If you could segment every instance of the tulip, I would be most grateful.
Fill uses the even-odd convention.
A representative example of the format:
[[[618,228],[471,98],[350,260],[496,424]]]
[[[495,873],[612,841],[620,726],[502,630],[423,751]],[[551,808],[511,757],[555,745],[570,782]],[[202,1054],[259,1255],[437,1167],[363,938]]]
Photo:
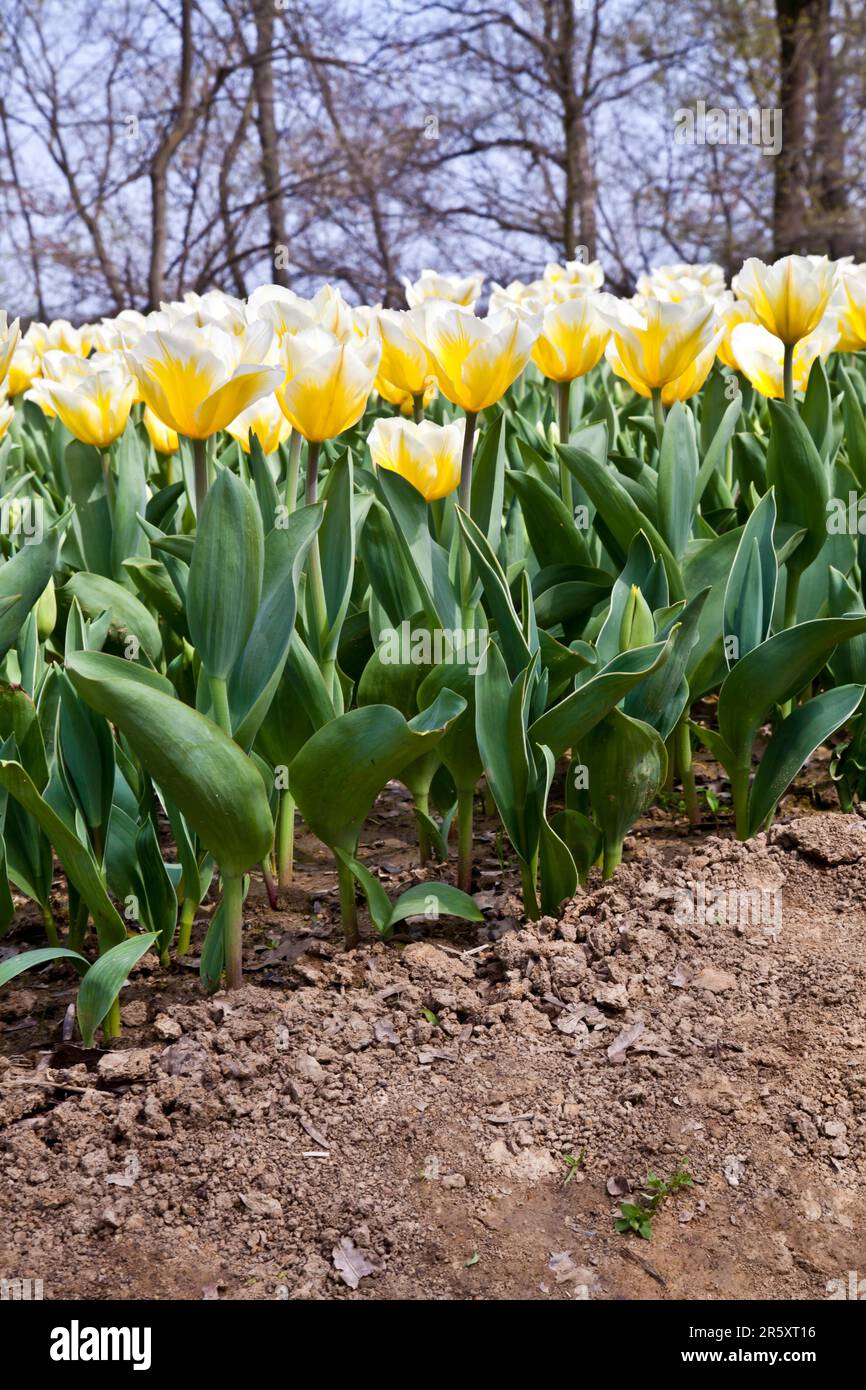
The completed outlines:
[[[651,644],[655,637],[655,627],[652,613],[639,586],[632,584],[623,612],[619,636],[619,648],[622,652]]]
[[[749,258],[732,283],[736,294],[749,303],[759,324],[782,341],[785,349],[783,369],[785,401],[793,405],[793,349],[795,344],[813,332],[821,321],[833,290],[836,271],[835,264],[824,258],[814,259],[790,254],[769,266],[756,258]]]
[[[309,505],[317,501],[318,460],[321,443],[342,433],[357,423],[364,411],[375,380],[381,351],[380,345],[371,339],[357,339],[351,344],[338,342],[331,334],[318,328],[283,338],[281,356],[285,371],[285,380],[276,395],[281,409],[298,436],[308,441],[306,500]],[[313,620],[321,646],[327,629],[327,615],[318,539],[314,538],[310,551],[309,574]],[[334,689],[336,653],[323,653],[323,671],[326,687]],[[290,456],[290,477],[287,483],[287,498],[292,485],[292,461]]]
[[[583,295],[548,306],[543,312],[541,332],[532,350],[532,359],[543,375],[558,383],[568,383],[592,370],[600,360],[611,333],[611,328],[601,319],[593,295]]]
[[[56,350],[84,357],[90,352],[92,346],[93,328],[89,325],[84,325],[80,328],[75,328],[68,320],[60,319],[46,325],[37,321],[31,323],[25,336],[41,355],[48,351]]]
[[[742,323],[735,326],[731,335],[731,348],[735,366],[750,382],[759,393],[767,398],[780,399],[785,395],[785,372],[786,344],[762,326],[751,323]],[[812,366],[817,357],[825,358],[835,348],[837,336],[832,329],[822,328],[802,339],[794,346],[791,361],[791,381],[797,390],[805,391]]]
[[[94,327],[92,334],[94,346],[101,351],[119,351],[134,346],[149,329],[170,326],[164,316],[156,314],[147,316],[136,310],[124,309],[112,318],[103,317],[100,324]]]
[[[714,263],[700,264],[676,263],[656,267],[637,278],[637,293],[644,298],[654,298],[669,302],[679,302],[686,297],[702,296],[716,300],[725,293],[725,279],[722,267]]]
[[[103,451],[107,450],[122,433],[126,426],[135,395],[134,382],[122,366],[114,365],[103,369],[91,370],[76,380],[56,381],[43,378],[41,388],[59,418],[74,437],[84,443]]]
[[[406,479],[430,502],[446,497],[458,487],[460,476],[462,438],[463,430],[458,422],[441,426],[429,421],[415,422],[394,417],[376,420],[367,439],[373,463],[378,467],[396,472]]]
[[[444,301],[473,310],[476,302],[482,291],[485,276],[477,272],[465,277],[439,274],[433,270],[425,269],[414,283],[404,277],[407,304],[412,308],[430,300]]]
[[[717,351],[718,360],[732,371],[738,371],[738,365],[733,353],[731,339],[734,328],[741,323],[756,323],[755,315],[746,300],[736,300],[730,292],[726,292],[724,296],[719,298],[715,303],[718,322],[722,329],[722,334]]]
[[[462,308],[439,305],[429,308],[426,327],[426,344],[439,387],[445,397],[465,411],[465,429],[460,481],[460,506],[466,513],[470,512],[472,447],[477,413],[497,403],[528,363],[540,326],[539,318],[506,311],[483,320]],[[470,565],[468,552],[464,546],[461,551],[461,588],[464,605],[468,602],[470,583]]]
[[[179,448],[178,434],[160,420],[149,407],[145,407],[143,414],[143,423],[153,446],[157,453],[168,455],[175,453]]]
[[[185,322],[194,323],[201,327],[215,325],[232,334],[244,335],[249,326],[246,303],[242,300],[215,288],[202,295],[191,291],[186,293],[181,301],[163,302],[160,307],[170,326]]]
[[[40,373],[40,357],[32,343],[27,341],[26,334],[18,343],[12,354],[6,378],[2,384],[10,397],[18,395],[27,390]]]
[[[718,333],[712,304],[701,297],[694,297],[675,303],[644,299],[637,305],[628,305],[604,295],[600,311],[613,330],[612,343],[624,377],[632,384],[639,382],[652,397],[657,436],[660,443],[664,421],[661,389],[680,378],[711,343]]]
[[[280,405],[288,421],[309,443],[320,444],[352,427],[361,417],[374,384],[381,351],[379,344],[371,339],[342,344],[331,335],[317,329],[294,337],[286,336],[282,346],[282,360],[286,369],[277,394]],[[314,351],[304,360],[306,351],[311,345]]]
[[[276,453],[280,445],[288,439],[291,432],[291,426],[282,411],[275,395],[270,395],[262,398],[249,406],[227,426],[227,433],[239,442],[244,452],[249,454],[253,435],[257,438],[265,455]]]
[[[473,416],[499,401],[523,370],[529,360],[541,324],[538,318],[505,312],[483,319],[461,309],[441,306],[430,310],[427,318],[426,343],[439,387],[445,397]]]
[[[677,401],[685,401],[701,390],[712,368],[723,339],[724,331],[720,324],[715,336],[686,369],[682,375],[662,387],[660,394],[662,406],[667,408]],[[628,383],[637,394],[647,398],[651,397],[651,390],[639,379],[630,375],[617,352],[615,344],[610,342],[606,351],[606,358],[613,372]]]
[[[225,427],[253,402],[274,391],[283,379],[281,369],[262,364],[271,346],[272,334],[266,325],[257,325],[240,333],[229,333],[213,324],[201,327],[183,321],[173,329],[146,333],[124,356],[138,383],[143,401],[165,425],[195,441],[196,506],[199,512],[207,489],[207,467],[204,441]]]
[[[8,324],[6,311],[0,311],[0,388],[1,390],[11,364],[14,353],[19,340],[20,328],[18,319],[14,320],[11,325]]]
[[[594,297],[590,294],[583,294],[549,305],[543,312],[541,332],[532,350],[532,360],[544,376],[557,383],[558,422],[560,442],[567,445],[570,435],[570,385],[572,381],[592,370],[600,360],[610,336],[610,328],[600,317]],[[572,506],[571,474],[562,460],[559,471],[562,500],[571,512]]]
[[[563,264],[547,263],[543,275],[544,282],[551,287],[557,298],[570,298],[576,293],[601,289],[604,279],[604,270],[597,260],[589,263],[576,259]]]
[[[376,388],[385,398],[395,404],[401,404],[408,394],[418,415],[423,408],[423,399],[432,381],[431,363],[423,343],[426,326],[426,317],[423,310],[414,309],[406,311],[381,311],[375,318],[375,329],[378,334],[382,349]]]
[[[129,375],[124,363],[113,354],[98,354],[89,359],[58,349],[49,349],[41,358],[40,373],[35,376],[25,394],[24,398],[38,405],[46,416],[53,418],[57,415],[57,410],[48,387],[53,383],[73,387],[99,370],[106,370],[119,367],[128,379]]]
[[[350,341],[356,334],[354,313],[338,290],[330,285],[323,286],[312,299],[305,299],[280,286],[266,285],[254,290],[249,299],[247,312],[250,317],[268,323],[281,341],[285,334],[293,334],[317,326],[330,333],[341,342]]]
[[[552,284],[543,280],[538,280],[527,283],[515,279],[505,286],[492,282],[488,312],[490,316],[503,310],[525,310],[531,313],[539,313],[547,304],[559,301]]]
[[[41,641],[45,641],[52,634],[57,618],[57,603],[53,578],[49,578],[48,583],[37,601],[35,608],[38,635]]]
[[[838,304],[837,322],[840,334],[838,350],[848,352],[858,352],[866,349],[866,280],[859,271],[843,271],[840,277],[841,293]],[[831,300],[831,308],[835,307]]]

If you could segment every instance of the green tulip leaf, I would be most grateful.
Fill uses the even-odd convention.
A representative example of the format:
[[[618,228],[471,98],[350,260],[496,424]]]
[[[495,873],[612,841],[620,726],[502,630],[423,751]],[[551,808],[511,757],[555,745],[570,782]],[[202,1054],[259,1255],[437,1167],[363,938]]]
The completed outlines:
[[[207,849],[214,855],[224,874],[237,877],[252,864],[258,863],[271,848],[274,828],[261,775],[240,748],[210,720],[165,691],[165,683],[122,659],[100,653],[80,652],[70,657],[66,665],[74,687],[87,703],[121,729],[141,763],[169,800],[175,804]]]

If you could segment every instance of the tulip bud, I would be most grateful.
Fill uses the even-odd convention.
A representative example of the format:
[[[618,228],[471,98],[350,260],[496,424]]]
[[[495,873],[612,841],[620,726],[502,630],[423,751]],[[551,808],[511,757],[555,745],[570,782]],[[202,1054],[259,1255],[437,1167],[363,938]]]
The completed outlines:
[[[49,637],[55,626],[57,615],[57,607],[53,579],[49,578],[48,582],[36,604],[36,618],[39,640],[44,641]]]
[[[652,614],[638,586],[632,584],[625,608],[620,629],[619,644],[621,652],[650,644],[654,641],[655,633]]]

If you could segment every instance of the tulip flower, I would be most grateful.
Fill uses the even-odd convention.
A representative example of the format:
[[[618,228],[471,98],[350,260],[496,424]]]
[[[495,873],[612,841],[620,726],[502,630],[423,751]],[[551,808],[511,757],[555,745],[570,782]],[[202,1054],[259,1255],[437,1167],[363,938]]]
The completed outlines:
[[[623,375],[631,384],[640,383],[652,398],[657,434],[660,441],[664,423],[662,389],[681,377],[710,345],[718,332],[712,304],[700,296],[674,303],[643,299],[636,305],[628,305],[604,295],[600,311],[613,330],[612,344]]]
[[[58,319],[46,325],[37,321],[31,323],[25,336],[41,355],[49,351],[55,350],[86,357],[92,346],[93,330],[89,324],[76,329],[68,320]]]
[[[725,279],[722,267],[714,263],[700,264],[677,263],[656,267],[638,277],[636,289],[639,296],[646,298],[654,298],[669,302],[679,302],[686,297],[703,296],[717,301],[725,292]]]
[[[423,343],[426,327],[426,318],[423,310],[416,309],[405,311],[382,311],[376,316],[374,327],[382,347],[382,351],[376,385],[380,394],[393,403],[400,405],[407,394],[414,404],[417,415],[423,410],[423,399],[432,381],[431,363]]]
[[[661,404],[667,408],[677,401],[685,401],[701,390],[711,370],[724,336],[723,326],[719,325],[715,335],[708,344],[689,365],[681,376],[665,384],[660,390]],[[631,376],[617,352],[615,343],[610,342],[606,351],[606,358],[613,372],[628,383],[637,394],[649,398],[652,392],[641,379]]]
[[[430,300],[444,301],[473,310],[476,302],[482,292],[484,276],[478,272],[465,277],[439,274],[433,270],[425,269],[414,283],[404,277],[407,304],[412,308]]]
[[[10,367],[15,350],[19,340],[19,320],[15,320],[9,326],[6,311],[0,311],[0,387],[1,389]]]
[[[124,309],[112,318],[103,317],[100,324],[94,327],[92,334],[94,346],[101,351],[121,351],[135,345],[147,331],[159,326],[168,327],[168,322],[163,315],[145,315],[136,310]]]
[[[715,301],[715,306],[718,322],[722,329],[722,335],[717,348],[717,356],[722,365],[734,371],[739,370],[732,348],[731,339],[734,328],[743,323],[756,323],[755,315],[746,300],[736,300],[730,292],[726,292],[724,296]]]
[[[257,438],[265,454],[275,454],[280,445],[288,439],[291,432],[291,426],[282,411],[275,395],[270,395],[262,398],[246,408],[227,427],[228,434],[238,441],[245,453],[249,453],[253,435]]]
[[[523,310],[533,313],[541,312],[546,304],[559,302],[551,283],[541,280],[537,280],[527,283],[515,279],[505,286],[492,282],[488,312],[490,316],[503,310]]]
[[[430,421],[414,422],[394,417],[376,420],[367,439],[373,463],[378,467],[396,472],[409,481],[428,502],[444,498],[454,491],[459,484],[463,430],[458,422],[440,426]]]
[[[293,335],[306,329],[317,326],[330,333],[341,342],[349,341],[356,335],[353,311],[336,288],[327,284],[311,299],[305,299],[280,286],[266,285],[254,290],[249,299],[247,311],[250,319],[257,319],[270,325],[280,341],[288,333]]]
[[[426,328],[426,343],[438,384],[443,395],[470,415],[474,415],[499,401],[523,370],[529,360],[541,324],[537,316],[524,316],[506,312],[483,319],[458,308],[438,306],[429,310]]]
[[[143,422],[146,430],[156,452],[165,455],[173,454],[178,450],[179,442],[177,433],[160,420],[149,407],[145,407],[143,414]]]
[[[273,340],[269,327],[260,324],[241,333],[230,333],[212,324],[202,327],[182,321],[173,329],[147,333],[124,357],[137,381],[143,401],[165,425],[195,441],[196,501],[199,511],[207,489],[207,467],[204,441],[227,426],[249,405],[279,387],[283,374],[280,368],[263,365]]]
[[[731,349],[735,367],[745,376],[759,393],[767,398],[780,399],[785,395],[785,344],[765,328],[754,323],[742,323],[735,326],[731,334]],[[805,391],[812,366],[817,357],[825,358],[835,349],[838,335],[831,329],[823,327],[802,339],[792,348],[792,381],[797,390]]]
[[[288,379],[281,382],[277,395],[282,410],[293,427],[310,443],[320,444],[352,427],[361,417],[374,384],[381,351],[379,344],[371,339],[342,344],[322,329],[283,339],[282,360],[288,371]],[[303,360],[304,352],[312,345],[312,354]]]
[[[532,359],[543,375],[558,383],[568,383],[592,370],[600,360],[611,333],[610,327],[600,317],[593,295],[583,295],[548,306],[543,312],[541,331],[532,350]]]
[[[27,341],[26,335],[19,339],[11,357],[5,380],[2,384],[10,397],[16,396],[26,391],[40,374],[40,357],[32,343]]]
[[[793,404],[793,349],[795,344],[815,330],[823,317],[833,290],[836,271],[835,264],[825,258],[813,259],[801,256],[789,255],[768,266],[757,258],[749,258],[732,283],[737,296],[748,301],[759,324],[782,341],[785,348],[784,361],[784,394],[787,404]]]
[[[840,292],[836,306],[831,300],[831,310],[837,308],[836,321],[840,332],[839,351],[848,352],[858,352],[866,349],[866,281],[862,274],[852,268],[851,272],[843,271],[840,277]]]
[[[599,261],[586,262],[576,259],[563,264],[549,263],[544,268],[543,281],[552,288],[556,298],[568,298],[581,293],[600,289],[604,280],[604,271]]]
[[[91,376],[98,370],[106,370],[119,366],[126,377],[130,376],[122,360],[118,361],[114,354],[97,354],[90,359],[58,349],[52,349],[45,352],[41,359],[39,372],[32,380],[23,398],[37,404],[46,416],[53,419],[58,413],[48,387],[51,383],[73,386]]]
[[[246,302],[215,288],[201,295],[191,291],[186,293],[182,300],[161,303],[161,314],[167,318],[169,327],[184,322],[195,323],[199,326],[215,325],[230,333],[243,336],[249,327]]]
[[[106,451],[125,429],[135,396],[135,386],[132,379],[122,366],[116,364],[104,369],[90,370],[77,380],[70,378],[65,381],[42,380],[42,389],[58,417],[75,438],[102,451]]]

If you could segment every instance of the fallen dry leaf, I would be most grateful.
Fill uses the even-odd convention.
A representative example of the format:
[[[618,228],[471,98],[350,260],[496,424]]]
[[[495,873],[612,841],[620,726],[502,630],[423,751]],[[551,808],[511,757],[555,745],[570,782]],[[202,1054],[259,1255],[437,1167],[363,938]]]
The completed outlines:
[[[374,1264],[358,1249],[350,1238],[343,1236],[332,1252],[333,1263],[345,1283],[352,1289],[357,1289],[362,1278],[381,1271],[381,1266]]]

